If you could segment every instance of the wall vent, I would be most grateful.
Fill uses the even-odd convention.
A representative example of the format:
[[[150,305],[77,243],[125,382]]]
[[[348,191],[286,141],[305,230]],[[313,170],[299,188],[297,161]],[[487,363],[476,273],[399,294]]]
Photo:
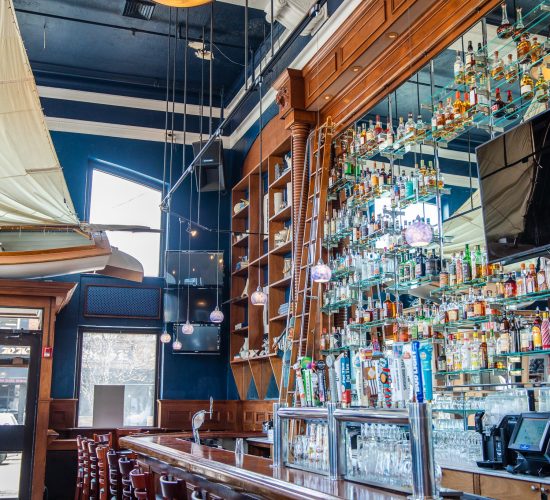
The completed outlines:
[[[123,12],[123,16],[128,17],[144,20],[150,20],[153,14],[155,7],[155,3],[151,1],[147,0],[126,0]]]

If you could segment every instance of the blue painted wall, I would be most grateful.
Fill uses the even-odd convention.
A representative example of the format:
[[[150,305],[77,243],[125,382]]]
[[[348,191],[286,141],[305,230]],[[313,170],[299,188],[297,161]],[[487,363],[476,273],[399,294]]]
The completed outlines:
[[[53,141],[78,215],[83,220],[87,215],[87,199],[89,171],[100,162],[107,162],[115,172],[118,166],[125,168],[122,175],[152,184],[161,185],[163,176],[163,155],[164,147],[163,143],[59,132],[52,132]],[[225,322],[222,329],[222,343],[221,354],[216,356],[196,355],[172,355],[168,351],[161,353],[160,384],[159,398],[168,399],[206,399],[211,395],[218,399],[236,398],[236,391],[228,363],[228,326]],[[74,275],[58,279],[80,283],[79,287],[72,300],[60,314],[57,320],[52,392],[53,398],[71,398],[76,396],[76,384],[77,336],[79,326],[151,327],[159,330],[163,327],[161,321],[121,320],[98,318],[84,318],[83,313],[83,291],[86,284],[130,284],[122,281],[91,275]],[[210,228],[217,228],[217,193],[201,193],[200,223]],[[172,209],[189,218],[189,184],[187,180],[174,197]],[[216,232],[199,231],[197,237],[191,239],[191,249],[216,249]],[[220,227],[229,228],[230,200],[229,191],[221,197],[221,214]],[[170,249],[176,249],[179,244],[179,229],[177,219],[170,216]],[[182,146],[176,146],[174,151],[173,176],[177,177],[182,170]],[[220,242],[225,254],[225,261],[229,263],[229,235],[222,235]],[[145,285],[163,286],[162,278],[146,278]],[[229,152],[226,157],[229,174],[229,182],[233,182],[231,164],[233,155]],[[197,194],[195,190],[191,219],[197,220]],[[187,233],[183,230],[182,247],[186,249],[188,244]],[[189,146],[186,151],[188,163],[193,155]],[[223,296],[228,298],[228,288],[226,284]]]

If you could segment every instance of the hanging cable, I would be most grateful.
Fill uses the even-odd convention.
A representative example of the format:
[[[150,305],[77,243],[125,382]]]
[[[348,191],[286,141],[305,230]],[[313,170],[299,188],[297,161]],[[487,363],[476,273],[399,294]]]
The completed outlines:
[[[213,136],[212,135],[212,125],[213,87],[213,61],[214,57],[213,46],[213,35],[214,13],[214,2],[212,2],[211,5],[210,35],[210,51],[209,72],[210,74],[209,87],[209,137]]]
[[[244,76],[245,82],[245,90],[248,90],[248,49],[249,51],[248,44],[248,16],[249,0],[245,0],[245,30],[244,28],[245,44],[244,50],[245,52],[244,57],[245,65],[245,72]]]
[[[172,185],[172,178],[173,166],[175,130],[175,99],[176,77],[176,69],[177,47],[177,36],[178,14],[178,9],[176,9],[175,18],[174,43],[173,59],[172,76],[172,100],[171,123],[171,139],[170,150],[169,173],[169,184]]]
[[[179,234],[178,257],[178,264],[177,281],[176,279],[177,287],[177,313],[176,317],[178,322],[180,321],[180,296],[181,288],[180,284],[181,274],[181,257],[182,235],[182,224],[183,220],[179,219]],[[179,341],[179,329],[176,327],[175,332],[176,338],[174,344]]]
[[[200,103],[200,133],[199,142],[202,150],[203,142],[203,125],[204,103],[204,56],[201,59],[201,80]],[[199,174],[197,180],[198,201],[197,202],[198,206],[197,215],[197,222],[200,223],[200,215],[201,193],[199,186],[200,179],[202,178],[202,155],[200,155],[199,162]],[[204,25],[202,30],[203,50],[203,56],[206,49],[205,32],[205,28]]]
[[[185,37],[184,60],[184,93],[183,100],[184,98],[183,121],[183,137],[182,160],[182,175],[186,168],[186,154],[187,140],[186,142],[187,134],[187,88],[188,66],[188,35],[189,13],[189,9],[186,9],[185,30]]]
[[[169,25],[167,41],[168,39],[168,45],[166,69],[166,92],[165,99],[166,103],[165,112],[165,137],[164,144],[163,167],[163,184],[162,189],[163,197],[164,199],[166,188],[166,182],[167,160],[167,141],[168,131],[169,109],[170,75],[170,66],[171,44],[171,36],[172,14],[172,8],[169,8]]]

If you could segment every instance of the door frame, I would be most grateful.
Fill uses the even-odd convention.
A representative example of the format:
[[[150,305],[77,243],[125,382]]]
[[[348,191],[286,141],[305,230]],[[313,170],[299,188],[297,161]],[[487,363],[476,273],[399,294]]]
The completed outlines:
[[[25,410],[25,417],[22,446],[21,450],[22,454],[22,459],[20,472],[19,491],[19,498],[22,500],[30,499],[32,482],[27,479],[32,477],[34,452],[35,433],[40,373],[40,368],[42,336],[42,332],[17,331],[0,330],[0,345],[27,346],[31,348],[28,368]]]

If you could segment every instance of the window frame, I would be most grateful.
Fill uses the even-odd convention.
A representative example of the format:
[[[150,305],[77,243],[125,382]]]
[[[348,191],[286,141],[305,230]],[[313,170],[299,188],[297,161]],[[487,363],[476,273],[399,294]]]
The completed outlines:
[[[85,187],[84,216],[84,220],[89,222],[90,218],[93,183],[93,171],[97,170],[106,174],[115,176],[127,181],[136,183],[152,189],[158,190],[161,194],[162,199],[163,187],[165,192],[169,184],[162,181],[126,167],[95,158],[89,158],[88,165],[86,172]],[[159,253],[159,270],[157,276],[146,276],[151,278],[159,277],[163,278],[165,274],[165,254],[167,238],[166,231],[168,223],[168,217],[167,213],[161,210]]]
[[[78,424],[80,400],[82,358],[83,340],[84,333],[101,333],[124,334],[154,334],[156,338],[155,367],[153,405],[153,420],[154,424],[152,427],[158,427],[158,407],[157,403],[160,392],[160,388],[161,382],[160,377],[162,365],[161,362],[161,353],[162,349],[159,338],[162,332],[161,329],[152,327],[120,327],[114,326],[110,327],[106,326],[87,326],[79,325],[77,332],[77,345],[76,368],[75,386],[73,398],[76,399],[75,427],[85,429],[91,427],[80,427]],[[146,428],[149,426],[138,426],[141,428]],[[127,426],[129,428],[136,426]]]

